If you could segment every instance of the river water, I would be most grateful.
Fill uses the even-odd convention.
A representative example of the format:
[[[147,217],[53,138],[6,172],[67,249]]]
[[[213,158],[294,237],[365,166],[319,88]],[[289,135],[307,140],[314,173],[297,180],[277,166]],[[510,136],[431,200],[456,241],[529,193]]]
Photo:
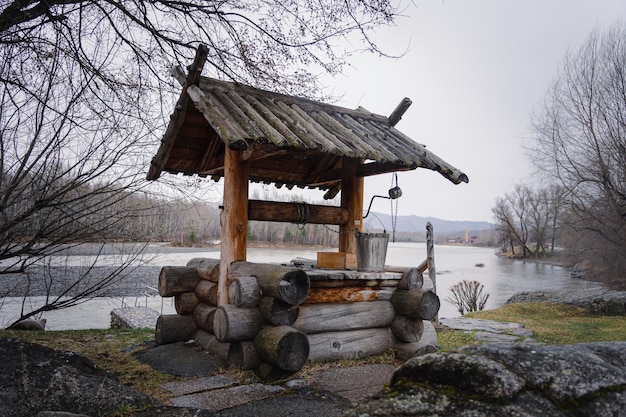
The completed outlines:
[[[568,270],[559,266],[525,261],[503,259],[495,255],[495,249],[464,246],[435,245],[436,284],[441,303],[439,317],[454,317],[459,315],[454,305],[445,300],[450,296],[449,287],[463,280],[478,280],[490,296],[485,308],[490,309],[503,305],[513,294],[521,291],[544,290],[575,290],[595,289],[601,287],[599,283],[571,278]],[[163,299],[154,293],[158,282],[158,267],[168,265],[183,266],[190,259],[196,257],[219,258],[219,249],[173,248],[156,245],[148,247],[150,276],[143,285],[145,289],[125,297],[100,297],[71,308],[44,313],[43,317],[47,319],[47,329],[55,330],[95,328],[108,328],[110,324],[110,313],[112,309],[127,306],[145,306],[153,308],[163,314],[174,314],[173,298]],[[389,243],[386,261],[387,265],[418,266],[426,257],[426,247],[424,243],[399,243]],[[251,262],[287,262],[297,257],[315,259],[318,249],[248,248],[247,260]],[[0,329],[20,314],[22,298],[5,298],[0,308]],[[85,256],[75,255],[63,260],[65,264],[85,263]],[[32,297],[27,301],[35,305],[43,302],[43,297]]]

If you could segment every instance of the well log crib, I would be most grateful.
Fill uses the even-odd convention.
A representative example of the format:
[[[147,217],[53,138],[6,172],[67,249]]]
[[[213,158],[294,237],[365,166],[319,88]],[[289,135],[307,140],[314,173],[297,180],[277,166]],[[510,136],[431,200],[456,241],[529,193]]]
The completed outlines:
[[[422,274],[427,268],[430,276],[434,276],[434,263],[431,251],[427,259],[417,267],[386,266],[384,272],[370,272],[317,268],[313,262],[293,262],[288,265],[255,263],[236,261],[230,264],[228,275],[228,304],[219,306],[217,294],[220,259],[193,258],[184,266],[164,266],[159,277],[159,292],[162,297],[173,297],[177,314],[161,315],[157,321],[155,337],[157,343],[164,344],[194,339],[204,350],[219,357],[230,367],[253,371],[262,378],[269,379],[300,370],[307,361],[329,361],[364,357],[383,353],[392,347],[398,359],[405,360],[417,354],[434,351],[436,346],[422,340],[424,330],[434,331],[431,321],[437,317],[440,301],[433,291],[434,281]]]

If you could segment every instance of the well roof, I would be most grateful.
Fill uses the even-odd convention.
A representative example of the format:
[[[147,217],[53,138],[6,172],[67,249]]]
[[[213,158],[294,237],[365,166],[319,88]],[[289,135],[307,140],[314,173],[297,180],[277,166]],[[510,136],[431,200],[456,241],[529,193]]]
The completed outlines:
[[[297,97],[262,90],[239,84],[198,76],[196,83],[186,83],[160,147],[150,166],[148,179],[157,179],[163,171],[188,175],[210,176],[216,181],[222,176],[225,147],[243,151],[241,157],[250,161],[250,180],[254,182],[274,183],[278,186],[319,188],[329,190],[328,198],[334,196],[341,187],[341,162],[344,157],[361,159],[364,163],[357,174],[363,176],[425,168],[436,171],[455,184],[469,181],[467,176],[392,126],[387,117],[371,113],[361,108],[354,110]]]

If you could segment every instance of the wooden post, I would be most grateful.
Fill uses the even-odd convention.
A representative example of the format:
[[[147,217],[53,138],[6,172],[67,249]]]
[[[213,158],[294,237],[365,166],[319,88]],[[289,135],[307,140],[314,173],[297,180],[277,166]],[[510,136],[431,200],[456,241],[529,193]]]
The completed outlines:
[[[357,170],[361,163],[360,159],[343,158],[342,163],[341,207],[348,211],[348,219],[346,223],[340,226],[339,243],[339,252],[349,253],[353,254],[356,253],[354,241],[354,231],[362,231],[363,213],[364,177],[357,177]]]
[[[426,226],[427,253],[427,257],[428,275],[432,282],[433,286],[433,293],[437,294],[436,283],[436,272],[434,254],[434,245],[433,226],[429,221]],[[432,319],[434,322],[438,322],[438,312]]]
[[[218,302],[220,306],[228,303],[228,274],[231,263],[235,261],[246,261],[248,210],[249,163],[240,161],[240,156],[239,152],[226,148],[224,162],[224,176],[223,209],[221,215],[221,249],[218,288]]]

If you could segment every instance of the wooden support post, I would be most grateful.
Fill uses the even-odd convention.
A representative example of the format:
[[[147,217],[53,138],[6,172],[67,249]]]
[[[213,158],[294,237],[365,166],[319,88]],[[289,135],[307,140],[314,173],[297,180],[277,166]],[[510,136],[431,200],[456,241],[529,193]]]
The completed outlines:
[[[363,213],[364,177],[357,177],[357,171],[362,162],[358,159],[343,158],[342,165],[341,208],[348,210],[348,219],[346,223],[340,226],[339,243],[339,252],[352,253],[356,253],[354,241],[354,231],[362,231]]]
[[[249,163],[240,161],[240,154],[236,151],[226,148],[224,162],[224,182],[223,209],[221,215],[221,249],[218,288],[218,302],[220,306],[228,303],[228,274],[231,263],[235,261],[246,261],[248,210]]]
[[[434,254],[434,245],[433,226],[429,221],[426,226],[427,253],[427,257],[428,275],[432,282],[433,288],[433,293],[437,294],[436,281],[436,272]],[[434,322],[438,322],[438,312],[432,319]]]

